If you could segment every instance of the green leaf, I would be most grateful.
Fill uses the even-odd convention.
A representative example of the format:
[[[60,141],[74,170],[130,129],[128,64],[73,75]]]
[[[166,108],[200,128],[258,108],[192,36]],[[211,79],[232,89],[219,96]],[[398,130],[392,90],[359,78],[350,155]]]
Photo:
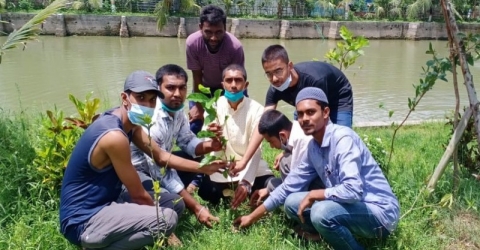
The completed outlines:
[[[391,118],[393,116],[394,112],[393,110],[390,110],[388,116],[389,114],[389,118]]]
[[[211,93],[211,91],[209,87],[205,87],[204,85],[200,84],[199,83],[199,88],[200,92],[205,94],[210,95]]]
[[[203,166],[211,164],[211,163],[217,159],[216,156],[212,155],[205,155],[203,159],[200,162],[199,168],[203,167]]]
[[[466,58],[467,62],[470,66],[473,66],[474,64],[474,59],[471,53],[467,53],[469,54],[466,54]]]
[[[229,174],[229,172],[227,169],[223,171],[222,174],[224,177],[225,178],[227,179]]]
[[[204,103],[208,102],[210,99],[205,94],[201,93],[192,93],[188,95],[187,99],[194,102],[198,102],[203,104]]]
[[[222,91],[221,89],[217,89],[214,94],[214,98],[215,102],[218,100],[221,95]]]
[[[214,137],[216,136],[214,132],[210,131],[205,131],[204,130],[200,131],[197,135],[197,138],[209,138]]]

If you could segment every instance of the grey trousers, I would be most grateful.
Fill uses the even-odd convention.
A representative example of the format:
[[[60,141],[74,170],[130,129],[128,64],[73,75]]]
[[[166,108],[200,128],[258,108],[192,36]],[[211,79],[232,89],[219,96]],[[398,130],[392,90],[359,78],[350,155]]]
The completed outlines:
[[[141,205],[130,203],[118,203],[114,202],[105,207],[92,217],[85,225],[85,229],[81,236],[81,241],[82,247],[89,249],[109,249],[124,250],[140,249],[143,247],[154,244],[154,236],[158,235],[167,236],[173,232],[177,224],[177,216],[176,212],[169,208],[163,208],[159,207],[159,220],[157,223],[157,212],[155,206]]]
[[[85,229],[80,238],[83,247],[87,249],[114,249],[123,250],[140,249],[146,246],[153,245],[156,236],[169,236],[176,227],[178,218],[177,214],[172,208],[158,207],[158,222],[157,219],[157,209],[153,206],[141,205],[126,202],[118,203],[114,202],[105,207],[92,217],[85,225]],[[172,199],[175,197],[167,197]]]
[[[268,192],[272,192],[276,187],[280,186],[285,179],[289,173],[291,168],[291,153],[285,152],[284,151],[284,156],[281,158],[279,167],[281,175],[281,178],[274,178],[269,181],[267,185]],[[318,176],[309,184],[308,191],[317,189],[321,189],[326,188],[321,180]]]

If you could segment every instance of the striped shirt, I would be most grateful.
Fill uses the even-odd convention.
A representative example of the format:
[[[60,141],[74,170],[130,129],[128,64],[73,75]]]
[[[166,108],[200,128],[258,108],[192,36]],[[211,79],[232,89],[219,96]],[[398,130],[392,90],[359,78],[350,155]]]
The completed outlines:
[[[154,124],[150,129],[150,133],[153,141],[157,143],[159,147],[168,152],[171,152],[175,143],[183,151],[195,158],[197,157],[195,154],[195,150],[198,144],[202,142],[190,129],[189,122],[184,110],[177,111],[172,118],[161,106],[161,100],[157,98],[157,104],[153,118]],[[136,169],[149,175],[154,179],[161,180],[161,186],[173,193],[178,193],[185,188],[175,169],[167,168],[163,176],[159,167],[151,160],[147,160],[151,156],[146,155],[132,143],[131,145],[132,157],[132,162]],[[148,133],[147,129],[143,127],[144,131]]]

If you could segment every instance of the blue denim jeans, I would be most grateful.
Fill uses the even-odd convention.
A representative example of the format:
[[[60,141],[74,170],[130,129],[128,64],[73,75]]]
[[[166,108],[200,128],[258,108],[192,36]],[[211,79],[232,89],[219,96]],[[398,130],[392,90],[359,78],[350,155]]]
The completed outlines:
[[[353,235],[365,238],[378,238],[382,239],[387,237],[389,233],[375,217],[367,207],[365,203],[359,202],[351,204],[337,202],[328,200],[314,202],[311,208],[306,209],[303,213],[305,224],[302,225],[305,230],[314,230],[318,232],[329,245],[335,249],[347,250],[350,249],[365,249],[356,240]],[[288,196],[285,202],[285,211],[288,217],[300,223],[297,213],[300,204],[308,192],[294,193]]]
[[[332,122],[332,123],[345,126],[352,128],[353,120],[353,116],[352,111],[339,111],[337,112],[331,112],[330,115],[330,119]],[[294,120],[298,120],[298,117],[296,109],[294,112]]]

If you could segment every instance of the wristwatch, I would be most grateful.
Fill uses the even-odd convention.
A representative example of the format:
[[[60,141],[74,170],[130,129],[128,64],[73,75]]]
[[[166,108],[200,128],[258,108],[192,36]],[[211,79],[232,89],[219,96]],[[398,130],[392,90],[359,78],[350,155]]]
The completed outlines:
[[[251,194],[252,188],[250,183],[246,181],[242,181],[238,184],[243,186],[247,189],[247,193],[250,194]]]

